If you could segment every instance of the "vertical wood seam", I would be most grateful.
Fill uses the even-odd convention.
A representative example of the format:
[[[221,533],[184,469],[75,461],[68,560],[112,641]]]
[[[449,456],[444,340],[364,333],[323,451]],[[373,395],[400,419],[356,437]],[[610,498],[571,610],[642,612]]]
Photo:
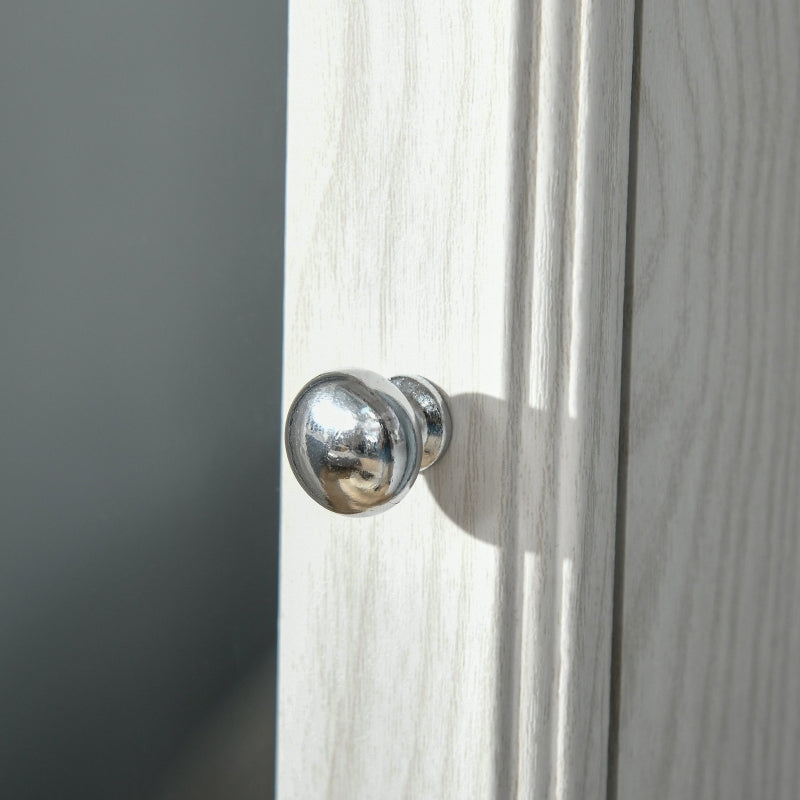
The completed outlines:
[[[634,0],[628,175],[627,188],[627,207],[620,387],[616,526],[615,537],[612,612],[608,747],[606,800],[617,800],[618,788],[619,743],[618,739],[620,719],[622,638],[623,632],[624,572],[626,533],[626,516],[631,385],[631,374],[635,236],[640,104],[641,100],[641,66],[642,10],[644,0]]]

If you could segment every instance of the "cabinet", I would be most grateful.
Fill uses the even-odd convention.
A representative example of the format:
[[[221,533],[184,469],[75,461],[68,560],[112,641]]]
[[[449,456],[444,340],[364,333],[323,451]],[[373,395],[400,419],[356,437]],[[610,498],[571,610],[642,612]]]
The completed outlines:
[[[284,406],[310,376],[342,366],[428,376],[450,393],[455,433],[451,451],[397,508],[366,519],[340,518],[315,505],[283,470],[279,671],[278,795],[282,798],[408,798],[797,796],[800,725],[800,558],[797,545],[800,438],[797,363],[800,290],[797,132],[800,119],[797,7],[789,0],[754,7],[742,0],[659,6],[630,0],[372,4],[299,0],[290,8]]]

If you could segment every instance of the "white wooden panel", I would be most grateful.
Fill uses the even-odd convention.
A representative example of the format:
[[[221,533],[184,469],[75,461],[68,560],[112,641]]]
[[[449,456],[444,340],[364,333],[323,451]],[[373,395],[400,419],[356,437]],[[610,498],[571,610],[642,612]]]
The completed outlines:
[[[800,262],[800,5],[794,0],[659,3],[643,2],[630,365],[630,409],[619,709],[618,798],[800,798]]]
[[[335,517],[309,500],[284,468],[282,510],[278,787],[280,798],[481,798],[556,794],[567,799],[599,796],[605,787],[629,108],[632,7],[630,0],[512,2],[455,0],[361,3],[342,0],[294,0],[290,10],[284,408],[305,381],[321,371],[356,365],[388,375],[418,371],[450,393],[455,430],[452,450],[397,508],[368,520]]]

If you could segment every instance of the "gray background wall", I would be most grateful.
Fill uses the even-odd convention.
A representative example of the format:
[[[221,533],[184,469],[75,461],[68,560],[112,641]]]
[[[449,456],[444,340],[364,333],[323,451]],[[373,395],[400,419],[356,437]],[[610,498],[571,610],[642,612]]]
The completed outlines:
[[[22,0],[0,6],[0,796],[12,798],[147,798],[164,789],[170,796],[200,796],[191,787],[194,752],[205,764],[204,785],[218,781],[216,797],[263,797],[271,778],[270,655],[275,637],[285,94],[286,8],[273,0],[200,1]],[[245,707],[248,733],[235,732]]]

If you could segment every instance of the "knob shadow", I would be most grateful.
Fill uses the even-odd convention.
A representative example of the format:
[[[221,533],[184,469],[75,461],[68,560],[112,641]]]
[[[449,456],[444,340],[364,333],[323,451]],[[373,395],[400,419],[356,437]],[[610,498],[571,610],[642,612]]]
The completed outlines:
[[[453,436],[449,449],[432,470],[423,473],[438,504],[449,518],[470,535],[501,548],[510,530],[518,527],[508,518],[518,506],[517,501],[520,492],[534,491],[532,476],[537,465],[531,463],[531,449],[522,445],[535,441],[545,422],[546,413],[527,407],[521,412],[512,409],[508,401],[482,394],[470,393],[449,397],[448,404],[453,421]],[[525,549],[535,549],[535,534],[532,530],[524,543],[516,542]]]
[[[523,646],[522,619],[526,603],[524,584],[525,555],[530,552],[553,552],[554,542],[545,540],[553,534],[553,526],[531,509],[548,507],[546,502],[534,502],[537,495],[544,500],[552,481],[553,437],[547,435],[547,427],[552,425],[547,413],[483,394],[462,394],[448,398],[453,424],[453,434],[449,450],[431,471],[424,473],[435,499],[446,515],[468,534],[497,548],[499,557],[494,634],[497,638],[497,676],[495,704],[496,738],[501,744],[497,750],[496,765],[498,780],[495,795],[508,796],[511,792],[508,776],[514,775],[517,763],[516,750],[519,738],[520,678],[516,671]],[[533,674],[552,675],[554,647],[547,640],[547,629],[539,628],[536,651],[528,664]],[[550,607],[555,601],[555,570],[551,570],[537,603]],[[539,752],[541,764],[549,763],[549,743],[543,743]]]

